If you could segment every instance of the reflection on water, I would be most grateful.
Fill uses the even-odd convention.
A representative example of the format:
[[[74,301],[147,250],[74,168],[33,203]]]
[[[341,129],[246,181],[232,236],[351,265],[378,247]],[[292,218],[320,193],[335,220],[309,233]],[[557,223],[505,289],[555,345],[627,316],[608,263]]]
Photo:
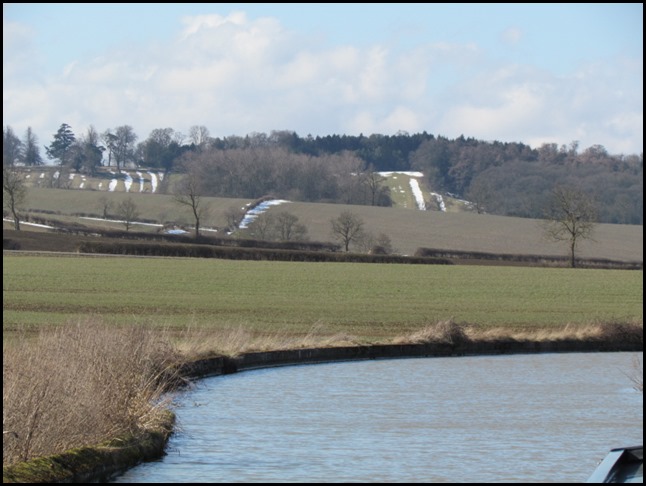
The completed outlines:
[[[177,411],[180,431],[170,438],[168,453],[162,460],[140,465],[118,478],[119,482],[584,482],[611,448],[638,445],[643,443],[643,396],[632,388],[631,375],[635,353],[573,353],[560,354],[383,360],[289,367],[253,371],[202,380],[194,390],[179,396]]]

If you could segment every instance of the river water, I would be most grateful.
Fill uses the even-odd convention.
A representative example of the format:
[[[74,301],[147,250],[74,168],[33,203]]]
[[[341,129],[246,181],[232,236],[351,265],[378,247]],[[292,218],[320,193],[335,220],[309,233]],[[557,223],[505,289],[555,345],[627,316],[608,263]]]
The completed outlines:
[[[557,354],[382,360],[296,366],[252,371],[205,379],[177,398],[178,432],[171,437],[166,455],[162,460],[141,464],[117,478],[115,482],[565,482],[584,482],[611,448],[643,444],[643,394],[633,389],[634,359],[642,363],[643,353],[569,353]]]

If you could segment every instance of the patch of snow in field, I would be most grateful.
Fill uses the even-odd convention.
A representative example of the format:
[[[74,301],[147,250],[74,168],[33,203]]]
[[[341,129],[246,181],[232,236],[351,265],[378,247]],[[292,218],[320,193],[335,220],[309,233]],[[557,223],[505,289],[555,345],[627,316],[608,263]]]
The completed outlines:
[[[56,229],[52,226],[28,222],[24,221],[20,221],[20,225],[24,225],[42,228],[49,229]],[[3,218],[3,221],[14,223],[13,219]]]
[[[164,173],[163,172],[159,172],[159,180],[162,181],[163,181],[164,177]]]
[[[271,200],[265,201],[259,204],[252,209],[246,212],[244,217],[239,225],[239,229],[246,229],[250,223],[254,220],[261,214],[267,210],[272,206],[280,205],[281,204],[288,203],[291,201],[277,199],[275,200]]]
[[[114,192],[116,188],[118,181],[117,179],[111,179],[108,189],[110,192]]]
[[[102,221],[120,223],[125,223],[125,221],[112,219],[99,218],[95,217],[80,217],[80,219],[85,219],[89,220]],[[158,223],[135,222],[134,222],[131,222],[131,224],[135,224],[147,226],[159,227],[163,227],[163,225]]]
[[[98,185],[98,186],[99,191],[102,187],[103,183],[101,181]]]
[[[126,192],[129,192],[133,182],[133,178],[125,171],[121,173],[123,173],[125,178],[124,183]]]
[[[432,195],[436,200],[437,201],[440,208],[440,211],[446,212],[446,208],[445,203],[443,198],[440,194],[432,192]]]
[[[31,174],[27,174],[26,177],[27,179],[31,177]]]
[[[151,177],[152,193],[155,193],[157,188],[157,177],[154,173],[149,171],[148,173]]]
[[[54,180],[55,179],[58,179],[60,175],[60,171],[57,170],[53,175]]]
[[[43,179],[45,177],[45,173],[41,173],[39,177],[39,178]]]
[[[426,207],[423,195],[417,179],[411,178],[409,182],[419,210],[426,210]]]
[[[74,179],[76,175],[77,174],[72,173],[70,174],[69,175],[69,180],[74,180]]]

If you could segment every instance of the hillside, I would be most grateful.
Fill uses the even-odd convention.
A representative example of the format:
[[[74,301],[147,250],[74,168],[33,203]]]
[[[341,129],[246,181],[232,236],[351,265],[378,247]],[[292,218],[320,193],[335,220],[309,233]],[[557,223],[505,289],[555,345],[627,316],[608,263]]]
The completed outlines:
[[[468,203],[435,194],[416,175],[389,173],[387,182],[393,195],[394,207],[380,207],[317,203],[290,202],[268,208],[270,212],[290,211],[307,227],[309,239],[315,241],[331,241],[330,222],[343,211],[350,211],[364,220],[366,230],[375,236],[387,234],[398,253],[412,255],[420,247],[450,250],[558,256],[567,254],[566,246],[545,240],[538,220],[481,214],[468,211]],[[47,171],[33,170],[28,181],[29,188],[26,206],[31,218],[51,221],[53,226],[72,223],[90,227],[125,229],[119,222],[87,218],[99,218],[108,203],[108,215],[118,203],[131,196],[137,207],[140,221],[147,224],[135,224],[134,231],[160,231],[163,223],[175,223],[189,230],[193,220],[188,209],[174,202],[172,196],[158,193],[164,176],[156,172],[142,171],[126,171],[127,175],[117,176],[106,171],[95,178],[67,177],[69,190],[49,188]],[[598,224],[593,241],[583,241],[579,255],[583,258],[600,258],[629,261],[643,261],[643,226]],[[254,201],[246,199],[218,198],[203,198],[209,209],[202,221],[204,233],[226,235],[227,213],[234,208],[241,211]],[[24,230],[47,230],[37,226],[23,225]],[[232,236],[245,237],[245,232],[241,230]],[[418,209],[422,201],[428,210]],[[10,228],[11,224],[5,221],[4,228]]]

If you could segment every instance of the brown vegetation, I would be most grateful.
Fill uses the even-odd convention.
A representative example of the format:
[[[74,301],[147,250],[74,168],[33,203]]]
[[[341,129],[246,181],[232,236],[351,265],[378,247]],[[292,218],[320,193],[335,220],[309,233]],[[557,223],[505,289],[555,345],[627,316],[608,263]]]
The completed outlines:
[[[20,335],[3,344],[3,461],[5,482],[47,482],[78,479],[93,480],[99,474],[133,465],[156,450],[160,454],[170,429],[168,415],[169,398],[164,393],[184,382],[177,369],[189,370],[191,363],[217,356],[234,357],[260,351],[339,347],[343,350],[356,349],[359,355],[371,352],[371,346],[362,346],[350,335],[330,335],[317,326],[304,336],[280,334],[260,335],[238,328],[215,332],[202,329],[173,333],[166,331],[153,332],[144,326],[113,327],[90,320],[51,330],[41,330],[37,336]],[[446,346],[446,351],[478,349],[478,344],[520,342],[531,343],[578,342],[583,350],[597,346],[603,350],[643,349],[643,327],[641,323],[597,323],[551,331],[512,333],[507,329],[494,330],[448,320],[435,323],[410,335],[394,339],[390,344]],[[631,377],[636,387],[641,386],[641,379]]]
[[[167,406],[166,401],[160,399],[164,390],[174,378],[172,371],[178,356],[166,340],[143,327],[117,328],[88,320],[50,331],[43,331],[34,337],[24,334],[3,343],[3,466],[38,457],[62,452],[71,448],[97,444],[109,439],[138,436],[159,421]]]

